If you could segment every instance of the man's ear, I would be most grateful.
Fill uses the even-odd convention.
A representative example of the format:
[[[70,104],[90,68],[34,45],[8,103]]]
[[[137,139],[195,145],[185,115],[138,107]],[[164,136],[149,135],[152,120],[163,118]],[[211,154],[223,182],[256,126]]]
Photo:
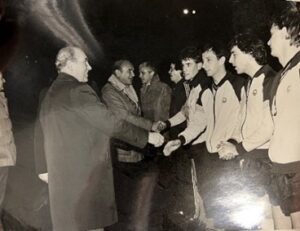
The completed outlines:
[[[226,59],[225,56],[223,56],[219,58],[220,65],[221,63],[222,65],[225,64]]]
[[[283,27],[281,30],[282,35],[286,38],[284,39],[290,39],[291,38],[288,32],[286,27]]]
[[[156,74],[154,73],[156,72],[152,71],[150,72],[152,77]]]
[[[117,68],[114,72],[114,73],[118,78],[121,74],[121,71],[118,69]]]
[[[197,65],[198,70],[201,70],[203,66],[203,63],[202,62],[198,62]]]

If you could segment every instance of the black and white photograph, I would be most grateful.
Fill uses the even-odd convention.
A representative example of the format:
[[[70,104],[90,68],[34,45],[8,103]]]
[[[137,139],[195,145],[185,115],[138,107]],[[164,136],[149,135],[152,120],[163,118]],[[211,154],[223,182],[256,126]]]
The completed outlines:
[[[300,230],[300,0],[0,0],[0,231],[240,231],[244,230],[285,231]]]

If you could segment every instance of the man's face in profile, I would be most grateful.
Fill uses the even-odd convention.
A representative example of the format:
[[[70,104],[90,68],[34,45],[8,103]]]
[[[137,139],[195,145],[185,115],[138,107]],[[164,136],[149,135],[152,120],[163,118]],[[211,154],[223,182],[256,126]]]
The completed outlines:
[[[187,58],[187,59],[182,60],[182,67],[183,73],[185,80],[189,80],[194,78],[197,74],[201,68],[202,64],[201,63],[197,63],[196,60],[195,60],[191,58]]]
[[[175,83],[179,82],[182,78],[181,74],[182,72],[179,68],[177,71],[176,66],[174,63],[171,63],[170,66],[169,72],[168,72],[170,76],[171,81]]]
[[[80,50],[75,50],[75,56],[74,58],[69,65],[72,65],[72,69],[77,73],[77,77],[79,82],[87,82],[88,80],[88,72],[92,69],[88,62],[87,56],[86,56],[84,52]]]
[[[116,70],[116,73],[115,73],[118,79],[125,85],[132,85],[133,77],[135,76],[134,73],[134,69],[133,65],[129,62],[124,62],[126,63],[123,63],[120,70]]]
[[[271,52],[271,55],[278,58],[279,57],[280,57],[283,52],[283,48],[282,44],[283,44],[287,37],[289,37],[287,33],[286,34],[286,29],[283,28],[281,29],[276,25],[273,24],[270,30],[270,38],[268,42]]]
[[[251,55],[248,54],[240,50],[239,47],[235,45],[235,46],[232,47],[231,51],[231,55],[229,61],[233,66],[238,74],[246,73],[246,69],[248,68],[249,60],[251,59]]]

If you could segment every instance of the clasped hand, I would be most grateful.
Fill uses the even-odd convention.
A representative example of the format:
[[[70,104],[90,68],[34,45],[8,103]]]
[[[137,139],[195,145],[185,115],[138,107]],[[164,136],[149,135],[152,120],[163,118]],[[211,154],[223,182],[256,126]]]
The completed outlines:
[[[152,144],[156,147],[159,147],[163,145],[164,141],[164,135],[163,137],[160,133],[154,132],[149,132],[148,143]]]
[[[171,155],[172,152],[178,149],[181,145],[181,141],[178,139],[174,140],[172,140],[168,142],[165,146],[163,150],[164,155],[167,156]]]
[[[223,140],[218,146],[218,150],[219,158],[225,160],[229,160],[234,158],[234,157],[238,155],[238,153],[236,149],[235,145],[229,142],[224,142]]]

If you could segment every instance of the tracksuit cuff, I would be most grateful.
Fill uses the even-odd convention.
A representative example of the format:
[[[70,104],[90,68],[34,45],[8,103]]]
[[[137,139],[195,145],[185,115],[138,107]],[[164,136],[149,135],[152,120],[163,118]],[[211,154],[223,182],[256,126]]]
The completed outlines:
[[[239,143],[236,145],[236,149],[237,151],[240,155],[247,152],[247,150],[243,147],[242,143],[243,142]]]
[[[171,124],[169,120],[166,120],[165,122],[166,124],[166,126],[165,130],[169,130],[171,128]]]
[[[230,139],[226,142],[232,143],[230,144],[238,145],[238,142],[234,139]]]
[[[182,146],[183,145],[186,143],[186,140],[184,136],[180,135],[178,138],[180,141]]]

